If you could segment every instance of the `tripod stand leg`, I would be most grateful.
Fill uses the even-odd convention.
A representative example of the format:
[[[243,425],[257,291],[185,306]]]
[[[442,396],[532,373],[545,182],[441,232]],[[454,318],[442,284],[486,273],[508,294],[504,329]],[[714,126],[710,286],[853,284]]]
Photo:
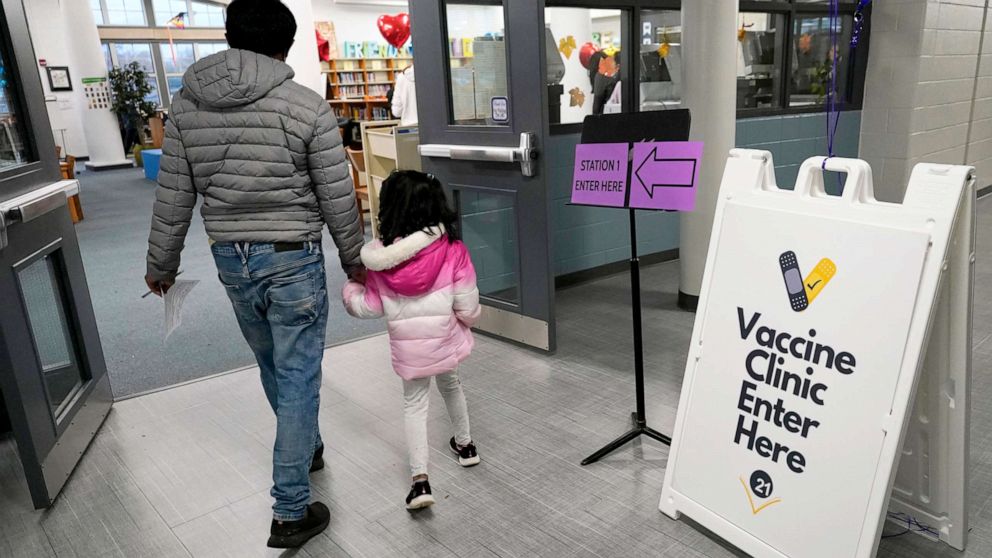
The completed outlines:
[[[638,437],[643,432],[639,429],[635,429],[626,433],[594,453],[581,462],[581,465],[587,465],[597,461],[629,442]]]
[[[670,436],[661,433],[649,427],[645,426],[642,433],[647,436],[656,440],[666,445],[671,446],[672,441]]]

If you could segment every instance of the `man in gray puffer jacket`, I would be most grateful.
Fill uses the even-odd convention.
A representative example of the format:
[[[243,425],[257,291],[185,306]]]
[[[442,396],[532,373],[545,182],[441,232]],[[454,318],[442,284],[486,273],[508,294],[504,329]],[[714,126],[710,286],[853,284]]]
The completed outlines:
[[[148,250],[146,283],[159,295],[170,288],[177,274],[184,241],[198,195],[204,198],[201,211],[221,280],[230,298],[243,334],[258,361],[263,388],[278,421],[273,456],[273,519],[268,546],[283,548],[300,546],[328,526],[330,512],[322,503],[310,503],[309,473],[323,468],[323,449],[317,421],[328,300],[321,242],[323,225],[327,226],[337,247],[342,266],[351,279],[364,280],[359,254],[363,241],[355,195],[336,122],[327,102],[319,95],[291,80],[295,72],[284,62],[297,28],[292,15],[278,0],[235,0],[227,9],[227,36],[231,49],[200,60],[185,73],[182,89],[174,96],[164,146]]]

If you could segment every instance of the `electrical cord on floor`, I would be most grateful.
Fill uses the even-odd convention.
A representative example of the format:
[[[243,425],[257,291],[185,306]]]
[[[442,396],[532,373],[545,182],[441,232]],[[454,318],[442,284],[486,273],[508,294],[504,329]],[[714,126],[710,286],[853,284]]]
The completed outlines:
[[[901,522],[906,521],[906,529],[900,532],[887,535],[882,535],[882,539],[894,538],[899,537],[912,532],[922,533],[939,539],[939,532],[927,525],[920,522],[914,517],[904,513],[898,512],[888,512],[888,518]]]

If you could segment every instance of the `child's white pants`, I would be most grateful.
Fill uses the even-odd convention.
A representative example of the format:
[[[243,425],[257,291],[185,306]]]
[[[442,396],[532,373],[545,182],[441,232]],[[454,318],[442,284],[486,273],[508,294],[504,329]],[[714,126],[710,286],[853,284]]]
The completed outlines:
[[[410,462],[411,476],[426,475],[428,471],[429,453],[427,430],[427,424],[429,405],[429,390],[431,383],[431,377],[412,380],[404,380],[404,398],[405,426]],[[471,442],[467,405],[457,371],[453,371],[435,376],[437,387],[444,400],[453,429],[457,445],[466,445]]]

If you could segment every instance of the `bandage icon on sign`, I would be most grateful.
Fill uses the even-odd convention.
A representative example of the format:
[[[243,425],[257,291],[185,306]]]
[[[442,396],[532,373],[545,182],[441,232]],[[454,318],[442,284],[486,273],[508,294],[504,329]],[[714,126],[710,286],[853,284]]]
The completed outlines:
[[[791,306],[794,311],[800,312],[806,309],[820,294],[836,273],[838,267],[828,258],[823,258],[803,281],[796,254],[792,251],[786,251],[780,255],[779,262]]]
[[[829,258],[823,258],[806,278],[804,281],[804,286],[808,303],[812,303],[819,295],[836,273],[837,269],[835,264]]]

